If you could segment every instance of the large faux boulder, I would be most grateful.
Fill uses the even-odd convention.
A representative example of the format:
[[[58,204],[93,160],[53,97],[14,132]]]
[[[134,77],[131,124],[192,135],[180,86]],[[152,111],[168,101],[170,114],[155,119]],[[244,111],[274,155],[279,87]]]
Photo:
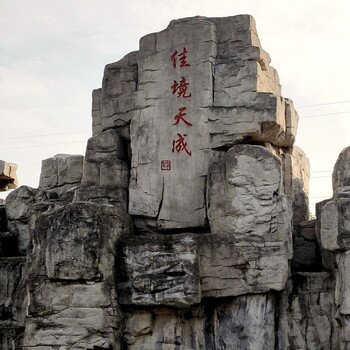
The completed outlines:
[[[95,91],[93,95],[93,112],[95,132],[114,128],[124,133],[125,127],[130,124],[130,140],[132,153],[129,192],[129,213],[142,219],[145,224],[162,231],[177,229],[193,228],[208,229],[208,222],[205,207],[205,179],[213,150],[225,150],[240,142],[269,142],[275,146],[291,147],[294,142],[298,118],[291,101],[282,97],[277,72],[271,67],[269,55],[262,49],[257,35],[254,21],[251,16],[236,16],[223,19],[198,17],[173,21],[161,32],[148,35],[141,39],[139,51],[131,53],[121,60],[106,67],[101,90]]]
[[[117,275],[118,283],[118,289],[120,293],[119,301],[121,304],[144,305],[164,305],[182,307],[187,307],[193,304],[199,303],[201,299],[200,288],[200,278],[197,249],[197,245],[193,236],[186,235],[162,236],[158,235],[145,238],[140,237],[128,238],[126,242],[119,242],[118,267]]]
[[[233,147],[217,161],[213,162],[209,173],[207,190],[208,194],[208,214],[211,232],[217,234],[225,233],[234,235],[239,245],[254,245],[254,243],[275,243],[283,245],[289,243],[291,232],[291,213],[290,206],[283,194],[281,184],[282,172],[280,159],[262,146],[248,145],[238,145]]]
[[[344,193],[350,192],[350,147],[346,147],[339,155],[334,167],[332,177],[333,191],[336,195],[337,192]]]
[[[87,201],[102,204],[111,204],[124,211],[127,211],[127,204],[129,180],[129,168],[126,162],[128,155],[123,138],[114,130],[108,130],[99,133],[88,140],[84,162],[82,181],[81,186],[77,191],[74,201]]]
[[[309,220],[309,201],[308,197],[309,193],[310,167],[309,161],[304,152],[298,147],[295,146],[282,153],[283,167],[283,176],[284,192],[292,204],[293,212],[293,223],[296,224]]]
[[[289,304],[287,312],[288,318],[288,336],[289,342],[288,349],[294,350],[305,349],[340,349],[338,341],[339,329],[335,319],[336,309],[334,295],[335,289],[334,284],[334,280],[330,274],[326,272],[310,273],[304,272],[293,275],[293,290],[288,299]]]
[[[39,185],[39,189],[57,193],[60,198],[72,200],[74,194],[74,190],[79,186],[81,181],[83,168],[83,161],[84,157],[80,155],[57,154],[54,157],[43,160],[41,170]]]
[[[114,262],[116,243],[120,236],[129,233],[130,227],[130,221],[126,214],[109,205],[101,206],[91,203],[73,203],[63,208],[42,216],[37,222],[30,247],[27,266],[29,279],[28,284],[30,301],[24,336],[23,345],[32,349],[41,349],[45,346],[58,346],[79,349],[109,348],[117,345],[116,341],[121,323],[119,307],[116,302],[114,278]]]
[[[34,212],[34,205],[39,199],[37,198],[39,191],[28,186],[22,186],[8,194],[6,201],[6,209],[8,224],[8,229],[9,235],[16,238],[15,242],[17,243],[17,249],[15,249],[19,254],[24,255],[28,247],[30,231],[30,219]],[[13,248],[9,247],[7,249],[13,250]]]
[[[350,198],[337,198],[327,201],[322,207],[320,221],[320,239],[323,250],[333,251],[350,250]]]
[[[126,236],[118,242],[117,271],[119,298],[119,303],[124,305],[143,306],[173,306],[185,308],[198,303],[205,297],[232,297],[247,294],[256,294],[271,291],[279,291],[284,290],[288,276],[288,253],[283,245],[278,242],[250,246],[246,245],[240,245],[232,234],[179,234],[175,235]]]
[[[11,189],[15,189],[18,185],[17,174],[16,176],[17,165],[13,163],[8,163],[4,161],[0,160],[0,191],[6,191]]]

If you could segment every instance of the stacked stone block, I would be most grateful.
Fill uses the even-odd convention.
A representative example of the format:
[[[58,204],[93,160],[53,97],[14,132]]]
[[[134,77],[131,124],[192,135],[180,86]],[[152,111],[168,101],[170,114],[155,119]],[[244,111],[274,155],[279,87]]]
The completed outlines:
[[[334,174],[335,191],[332,200],[319,204],[317,221],[309,221],[308,200],[309,162],[303,151],[294,145],[298,120],[292,101],[283,97],[277,72],[270,64],[269,55],[261,48],[253,17],[244,15],[224,18],[195,17],[172,21],[165,30],[142,37],[138,51],[129,54],[119,61],[106,66],[101,88],[93,91],[92,112],[93,135],[88,141],[85,156],[58,155],[44,161],[38,190],[22,187],[9,196],[0,221],[2,255],[5,235],[16,237],[16,257],[0,257],[0,281],[7,292],[0,298],[0,345],[7,350],[89,349],[144,350],[216,350],[239,349],[254,350],[347,349],[350,338],[348,328],[349,261],[348,250],[348,151],[342,153]]]

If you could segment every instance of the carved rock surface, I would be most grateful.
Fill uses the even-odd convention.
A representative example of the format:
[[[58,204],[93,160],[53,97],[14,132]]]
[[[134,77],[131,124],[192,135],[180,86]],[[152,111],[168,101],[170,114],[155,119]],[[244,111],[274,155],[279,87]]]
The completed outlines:
[[[345,252],[336,254],[336,269],[335,274],[336,280],[335,299],[335,303],[337,308],[336,313],[336,318],[339,329],[339,337],[341,346],[339,348],[342,350],[350,348],[350,323],[349,319],[350,311],[350,282],[349,278],[350,268],[350,249]]]
[[[80,184],[82,176],[83,164],[83,156],[79,155],[58,154],[53,157],[43,160],[42,165],[39,184],[39,189],[54,192],[60,197],[71,200],[73,197],[74,191]]]
[[[0,191],[6,191],[11,189],[15,189],[18,185],[17,174],[16,176],[17,165],[13,163],[8,163],[4,161],[0,160]]]
[[[347,250],[350,249],[350,198],[336,198],[333,200],[329,201],[322,206],[321,213],[320,236],[323,249],[331,251]]]
[[[26,303],[26,293],[24,281],[25,273],[25,257],[2,257],[0,260],[0,333],[3,328],[16,327],[14,328],[23,326],[24,322]]]
[[[30,217],[33,213],[33,208],[36,201],[36,197],[39,191],[28,186],[22,186],[17,189],[13,191],[7,196],[6,201],[6,210],[8,222],[8,229],[9,235],[15,238],[17,242],[17,250],[19,254],[24,255],[26,252],[28,246],[30,233],[29,224]]]
[[[123,211],[127,211],[127,200],[128,196],[127,191],[129,183],[129,167],[125,161],[127,157],[127,151],[124,150],[124,142],[122,137],[114,130],[107,130],[93,137],[88,140],[84,164],[81,186],[77,191],[74,201],[87,201],[99,204],[112,204]]]
[[[275,310],[275,301],[272,294],[259,294],[238,297],[230,300],[210,300],[206,304],[185,309],[168,308],[136,309],[132,312],[126,312],[124,343],[127,349],[134,350],[151,350],[159,348],[174,350],[203,349],[207,350],[248,349],[253,350],[258,349],[269,350],[274,348],[275,340],[274,332],[275,322],[274,316]]]
[[[340,153],[337,160],[333,170],[332,179],[333,191],[334,193],[341,192],[339,193],[346,192],[350,192],[350,147],[347,147]]]
[[[324,272],[316,273],[305,273],[297,273],[293,279],[294,288],[292,293],[289,297],[288,320],[289,329],[288,333],[289,341],[289,349],[293,350],[302,349],[318,350],[321,349],[339,349],[338,336],[338,328],[335,321],[335,316],[336,310],[334,302],[334,281],[329,273]]]
[[[237,245],[272,245],[276,244],[286,245],[287,250],[290,243],[291,211],[285,196],[281,195],[281,165],[280,160],[264,147],[251,145],[235,145],[222,158],[212,164],[208,181],[208,215],[212,234],[224,233],[233,235],[237,241]]]
[[[275,307],[274,298],[272,294],[262,294],[260,295],[247,295],[236,298],[217,307],[215,318],[215,337],[213,349],[219,350],[234,349],[245,349],[253,350],[258,349],[265,350],[274,349],[275,343],[275,320],[274,316],[275,312]]]
[[[202,297],[230,297],[246,294],[267,292],[271,290],[279,291],[284,288],[288,277],[288,261],[286,248],[283,243],[262,244],[253,246],[245,245],[238,245],[233,235],[191,234],[160,235],[137,237],[127,237],[118,243],[119,303],[129,305],[146,305],[150,306],[163,305],[182,307],[186,307],[199,303]]]
[[[198,235],[198,251],[200,264],[201,278],[201,292],[203,297],[218,297],[235,296],[254,293],[261,293],[273,290],[280,290],[284,289],[288,278],[288,259],[289,253],[286,248],[285,243],[279,242],[255,243],[251,244],[246,242],[239,243],[232,234],[224,234],[209,235]]]
[[[280,96],[280,87],[277,73],[270,65],[269,55],[261,48],[256,32],[254,20],[249,16],[236,16],[223,19],[197,17],[172,21],[168,28],[158,33],[148,35],[140,40],[140,50],[130,54],[121,60],[106,67],[101,90],[94,93],[93,108],[94,124],[103,130],[115,127],[121,131],[130,122],[130,138],[132,154],[129,193],[129,213],[134,216],[141,217],[159,230],[167,230],[189,228],[208,227],[205,205],[205,183],[212,151],[226,149],[241,141],[270,142],[277,146],[293,146],[298,118],[291,101]]]
[[[310,169],[309,161],[304,152],[298,147],[295,146],[283,153],[282,160],[283,158],[284,182],[284,191],[290,201],[291,201],[293,210],[293,223],[296,224],[309,220],[309,204],[308,197],[309,191]]]
[[[58,346],[64,348],[85,349],[108,348],[116,344],[116,339],[120,325],[120,312],[116,301],[114,279],[114,266],[115,244],[121,235],[129,233],[130,221],[126,214],[109,205],[101,206],[91,203],[73,203],[63,208],[42,216],[37,223],[34,233],[27,265],[29,280],[28,284],[30,301],[23,342],[24,348],[39,349]]]
[[[142,238],[140,237],[130,238],[125,242],[120,242],[118,258],[120,268],[119,273],[119,302],[123,304],[144,305],[164,305],[181,307],[185,307],[200,302],[199,273],[197,246],[195,239],[190,235],[184,235],[162,236],[158,235]]]
[[[306,222],[302,222],[298,224],[294,224],[293,235],[293,257],[291,263],[292,270],[300,272],[303,271],[320,271],[323,269],[320,248],[317,241],[315,225],[315,220]]]
[[[269,55],[261,48],[253,17],[246,15],[223,18],[194,17],[172,21],[165,30],[141,38],[139,51],[129,53],[120,61],[106,65],[101,88],[92,92],[92,136],[88,141],[85,156],[58,155],[43,161],[39,189],[20,188],[9,195],[5,210],[0,202],[0,348],[7,350],[84,350],[200,350],[253,350],[350,349],[348,325],[348,284],[346,174],[341,173],[336,179],[341,185],[333,200],[324,204],[324,220],[317,226],[317,236],[312,222],[308,222],[307,202],[309,167],[307,157],[294,144],[298,118],[292,102],[282,96],[277,72],[270,64]],[[328,249],[327,267],[336,277],[336,292],[332,277],[326,273],[300,273],[300,269],[316,271],[322,270],[318,253],[319,241]],[[294,219],[294,257],[292,261],[292,223]],[[338,332],[335,326],[335,319],[342,329]],[[15,241],[14,250],[7,250]]]

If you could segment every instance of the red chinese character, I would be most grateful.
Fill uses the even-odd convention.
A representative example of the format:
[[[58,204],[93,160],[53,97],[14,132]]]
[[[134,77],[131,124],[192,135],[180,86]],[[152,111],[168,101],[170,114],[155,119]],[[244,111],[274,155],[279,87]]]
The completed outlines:
[[[174,152],[176,150],[178,153],[184,150],[190,157],[192,152],[187,149],[187,142],[185,142],[185,136],[186,138],[187,134],[181,134],[177,133],[178,138],[177,140],[173,140],[172,145],[172,152]]]
[[[178,53],[176,49],[173,54],[172,53],[171,58],[174,69],[176,68],[177,60],[177,55]]]
[[[186,78],[182,77],[179,83],[178,82],[174,80],[173,84],[171,87],[173,96],[176,92],[178,94],[177,98],[178,97],[188,98],[191,97],[191,93],[187,95],[186,95],[189,83],[187,83]]]
[[[183,49],[183,51],[180,55],[179,53],[180,63],[180,67],[190,66],[190,64],[188,64],[186,60],[187,58],[187,50],[184,46]]]
[[[176,68],[177,62],[177,57],[179,57],[180,63],[180,67],[184,67],[189,66],[191,65],[187,63],[187,54],[188,52],[186,48],[184,46],[183,49],[182,53],[178,54],[177,50],[175,50],[173,54],[171,56],[172,63],[174,68]]]
[[[179,111],[175,117],[174,116],[175,122],[173,125],[175,125],[179,124],[180,121],[183,121],[187,126],[191,126],[194,125],[185,119],[186,113],[185,114],[186,107],[182,107],[178,109]]]
[[[171,170],[171,161],[169,160],[162,160],[161,163],[161,170]]]

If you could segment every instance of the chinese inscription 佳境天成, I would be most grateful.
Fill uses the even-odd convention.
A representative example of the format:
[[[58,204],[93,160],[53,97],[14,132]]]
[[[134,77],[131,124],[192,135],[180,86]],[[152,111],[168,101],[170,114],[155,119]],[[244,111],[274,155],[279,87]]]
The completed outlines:
[[[179,81],[174,80],[170,88],[171,88],[172,95],[177,96],[177,98],[186,99],[191,98],[192,94],[189,88],[189,83],[186,78],[182,76]],[[177,138],[172,140],[172,152],[176,152],[179,153],[183,151],[189,156],[193,155],[190,149],[189,149],[187,141],[186,142],[187,133],[181,133],[177,132]],[[172,63],[173,69],[181,68],[186,67],[191,67],[187,60],[187,50],[184,46],[181,52],[179,52],[176,50],[171,54],[170,58]],[[187,107],[182,105],[183,106],[178,107],[178,113],[173,117],[174,121],[173,126],[178,126],[179,124],[183,124],[188,127],[192,127],[194,125],[187,119]],[[171,170],[171,160],[161,160],[161,170]]]
[[[173,95],[177,94],[177,98],[190,98],[193,94],[187,90],[189,90],[189,84],[184,76],[178,81],[174,80],[171,89]],[[171,58],[172,64],[174,69],[185,67],[191,67],[187,60],[187,50],[184,46],[183,49],[180,53],[176,50],[172,53]],[[188,148],[187,142],[185,140],[188,134],[177,133],[177,139],[173,139],[172,144],[172,152],[177,152],[179,153],[183,151],[188,155],[191,156],[191,152]],[[187,126],[187,127],[191,127],[193,124],[186,118],[187,114],[187,106],[182,106],[178,108],[178,113],[174,117],[175,122],[172,124],[176,126],[181,122]]]

